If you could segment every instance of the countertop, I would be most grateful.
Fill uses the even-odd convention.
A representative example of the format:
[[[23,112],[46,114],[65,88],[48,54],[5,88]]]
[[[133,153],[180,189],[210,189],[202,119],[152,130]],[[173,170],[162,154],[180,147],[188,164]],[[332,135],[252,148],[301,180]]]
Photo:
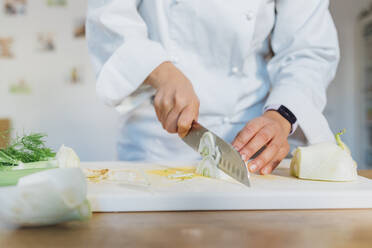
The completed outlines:
[[[13,230],[0,225],[0,248],[18,248],[22,247],[35,248],[47,247],[56,248],[91,247],[182,247],[303,247],[343,247],[347,248],[362,247],[368,248],[372,247],[372,209],[361,209],[359,210],[306,210],[254,211],[216,211],[194,212],[174,212],[114,213],[94,214],[91,221],[83,223],[76,222],[63,224],[51,227],[35,228],[26,228]],[[372,170],[358,171],[361,176],[372,178]]]

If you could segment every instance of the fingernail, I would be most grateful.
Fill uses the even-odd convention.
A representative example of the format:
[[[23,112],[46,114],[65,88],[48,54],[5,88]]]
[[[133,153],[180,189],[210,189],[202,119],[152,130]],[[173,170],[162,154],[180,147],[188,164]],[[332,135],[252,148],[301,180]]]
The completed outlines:
[[[269,174],[270,172],[270,168],[269,167],[265,167],[262,172],[264,174]]]
[[[251,172],[255,172],[257,168],[257,165],[255,164],[251,164],[250,167],[249,167]]]

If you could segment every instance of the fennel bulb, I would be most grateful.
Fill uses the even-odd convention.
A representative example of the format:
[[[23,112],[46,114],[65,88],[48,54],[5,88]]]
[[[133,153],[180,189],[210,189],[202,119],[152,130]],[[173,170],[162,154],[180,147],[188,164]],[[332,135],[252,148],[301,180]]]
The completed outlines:
[[[89,203],[86,198],[87,190],[85,177],[80,168],[59,168],[45,171],[26,176],[21,178],[16,186],[0,188],[0,200],[1,204],[0,213],[0,219],[6,223],[17,226],[34,226],[51,225],[66,221],[77,220],[85,220],[91,218],[91,212]]]
[[[59,150],[56,156],[57,163],[59,168],[79,168],[80,166],[80,160],[79,158],[73,149],[62,145]]]
[[[21,177],[42,171],[50,169],[59,168],[80,168],[80,160],[79,158],[72,148],[67,147],[62,145],[57,154],[55,158],[51,158],[46,161],[41,161],[28,163],[18,162],[18,165],[8,166],[0,166],[0,186],[7,186],[16,185],[18,181]]]
[[[221,157],[221,154],[218,148],[215,143],[215,139],[212,133],[208,132],[205,132],[200,140],[198,151],[202,156],[202,161],[197,165],[196,169],[196,173],[203,176],[208,177],[217,178],[221,177],[222,173],[223,172],[219,170],[217,166],[220,161]]]
[[[291,175],[300,178],[314,180],[337,181],[352,181],[357,179],[357,165],[351,155],[349,148],[342,142],[340,137],[344,132],[336,134],[336,143],[328,142],[321,143],[306,147],[298,147],[294,152],[290,167]]]

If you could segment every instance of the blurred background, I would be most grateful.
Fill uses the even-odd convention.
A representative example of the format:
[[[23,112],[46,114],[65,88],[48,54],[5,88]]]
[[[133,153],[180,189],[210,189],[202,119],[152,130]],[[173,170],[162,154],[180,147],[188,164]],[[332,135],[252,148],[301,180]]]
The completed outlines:
[[[87,0],[0,0],[0,130],[12,129],[12,136],[26,132],[43,132],[48,134],[48,145],[56,149],[63,143],[74,148],[83,161],[104,160],[116,160],[116,140],[119,124],[119,116],[114,110],[105,106],[97,99],[95,91],[95,76],[91,66],[85,40],[84,20]],[[331,11],[338,30],[342,57],[336,77],[328,91],[328,104],[324,112],[334,133],[346,127],[347,132],[344,137],[360,167],[361,168],[372,168],[372,9],[371,0],[331,0]],[[0,146],[5,144],[3,140]]]

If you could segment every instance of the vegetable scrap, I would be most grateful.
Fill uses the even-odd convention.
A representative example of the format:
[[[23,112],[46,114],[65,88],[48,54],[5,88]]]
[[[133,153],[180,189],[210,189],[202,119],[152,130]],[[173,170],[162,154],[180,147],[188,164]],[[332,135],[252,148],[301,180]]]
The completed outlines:
[[[80,159],[71,148],[64,146],[60,148],[57,154],[51,149],[46,146],[44,139],[46,135],[38,133],[31,134],[15,138],[8,146],[0,150],[0,200],[2,207],[0,210],[0,221],[17,226],[37,226],[50,225],[73,220],[88,220],[91,216],[91,212],[90,205],[87,199],[87,186],[85,177],[80,167]]]
[[[293,176],[304,179],[330,181],[353,181],[357,179],[357,165],[351,155],[350,150],[341,139],[340,136],[344,134],[345,130],[336,134],[335,139],[336,142],[326,142],[313,145],[306,147],[299,147],[294,151],[290,169]]]

